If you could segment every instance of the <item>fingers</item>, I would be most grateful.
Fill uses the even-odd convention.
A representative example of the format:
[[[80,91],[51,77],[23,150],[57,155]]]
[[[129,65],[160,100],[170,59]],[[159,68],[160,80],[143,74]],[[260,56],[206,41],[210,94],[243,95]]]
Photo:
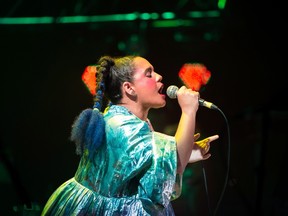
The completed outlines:
[[[194,91],[190,89],[188,89],[184,86],[182,86],[177,92],[177,99],[180,106],[182,110],[182,112],[189,113],[193,113],[198,110],[199,104],[199,96],[200,98],[199,92]]]
[[[195,144],[202,148],[204,148],[208,145],[206,144],[209,143],[209,139],[207,137],[206,139],[194,142]]]
[[[218,139],[219,137],[219,135],[214,135],[207,138],[208,140],[209,138],[209,142],[211,142]]]
[[[194,133],[194,141],[198,140],[199,136],[200,138],[200,133],[196,133],[195,135]]]
[[[219,137],[219,135],[214,135],[199,141],[196,141],[199,138],[198,135],[199,134],[200,137],[200,133],[198,133],[193,136],[195,137],[194,138],[195,140],[194,143],[203,149],[207,152],[209,151],[210,147],[210,143],[213,141],[218,139]],[[195,138],[197,134],[197,138],[196,140]]]
[[[203,160],[206,160],[211,157],[211,154],[207,154],[203,156]]]

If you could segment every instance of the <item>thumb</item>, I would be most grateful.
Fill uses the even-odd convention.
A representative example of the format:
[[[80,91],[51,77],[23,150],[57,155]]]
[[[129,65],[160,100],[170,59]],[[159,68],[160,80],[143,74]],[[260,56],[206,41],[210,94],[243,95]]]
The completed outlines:
[[[200,138],[200,133],[196,133],[195,135],[194,133],[194,143],[197,139],[198,141],[199,136]]]

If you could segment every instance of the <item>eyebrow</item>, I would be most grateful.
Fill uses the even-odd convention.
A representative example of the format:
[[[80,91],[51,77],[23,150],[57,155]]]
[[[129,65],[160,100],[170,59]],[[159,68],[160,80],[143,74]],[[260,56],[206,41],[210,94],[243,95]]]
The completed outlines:
[[[146,69],[145,69],[144,73],[151,72],[153,72],[153,67],[151,66],[149,67]]]

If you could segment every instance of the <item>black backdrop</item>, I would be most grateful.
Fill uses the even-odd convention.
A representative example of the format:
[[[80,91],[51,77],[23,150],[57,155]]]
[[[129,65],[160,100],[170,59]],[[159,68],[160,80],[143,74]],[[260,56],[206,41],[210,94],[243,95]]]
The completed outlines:
[[[181,85],[177,73],[183,64],[189,62],[202,62],[212,73],[212,79],[201,93],[201,97],[218,105],[228,119],[231,136],[231,153],[229,181],[217,215],[287,215],[287,199],[284,195],[287,190],[287,162],[285,158],[287,151],[287,110],[285,102],[287,98],[286,65],[286,53],[287,38],[284,6],[260,1],[238,3],[227,1],[227,6],[221,20],[200,28],[169,28],[165,29],[151,28],[139,29],[139,24],[109,24],[98,27],[89,24],[45,25],[0,25],[1,75],[1,131],[0,198],[1,206],[0,215],[20,214],[24,211],[14,209],[33,205],[33,209],[25,212],[37,215],[53,191],[63,182],[74,175],[79,159],[75,154],[74,144],[69,141],[70,127],[75,117],[84,109],[92,106],[92,101],[80,78],[86,65],[93,63],[103,54],[123,55],[136,50],[153,64],[157,72],[163,75],[166,87],[172,84]],[[211,145],[212,156],[207,162],[190,165],[185,173],[182,196],[173,202],[176,215],[209,215],[208,203],[205,193],[202,165],[205,168],[209,193],[209,201],[212,211],[216,208],[223,186],[226,173],[228,141],[226,122],[220,112],[203,108],[199,108],[197,128],[203,137],[218,133],[221,138]],[[179,117],[179,110],[176,101],[167,99],[167,106],[160,110],[152,110],[150,118],[156,130],[169,132]],[[130,44],[131,35],[141,36],[138,43]],[[210,40],[205,40],[202,33],[207,32],[215,36]],[[28,6],[26,13],[23,7],[19,16],[29,16]],[[175,40],[175,35],[180,33],[185,38],[180,41]],[[126,43],[126,48],[119,49],[119,41]],[[10,10],[1,9],[2,18]]]

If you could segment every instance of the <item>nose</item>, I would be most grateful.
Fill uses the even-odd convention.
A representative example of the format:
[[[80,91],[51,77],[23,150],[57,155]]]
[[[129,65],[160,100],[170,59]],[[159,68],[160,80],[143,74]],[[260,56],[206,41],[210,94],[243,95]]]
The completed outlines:
[[[159,82],[162,80],[162,76],[159,74],[155,72],[156,76],[156,81]]]

